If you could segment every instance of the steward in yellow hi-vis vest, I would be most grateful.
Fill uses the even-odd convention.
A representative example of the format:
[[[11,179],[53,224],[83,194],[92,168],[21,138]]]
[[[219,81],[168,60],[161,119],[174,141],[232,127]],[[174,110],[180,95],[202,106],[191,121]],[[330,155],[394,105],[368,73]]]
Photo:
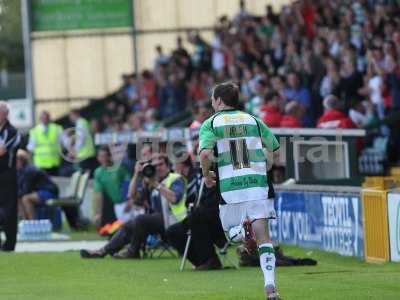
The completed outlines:
[[[97,154],[96,153],[92,136],[89,124],[87,120],[81,117],[77,121],[76,125],[76,129],[79,133],[78,132],[78,136],[82,135],[81,142],[77,150],[76,158],[80,160],[84,160],[88,158],[93,157]]]
[[[186,192],[182,195],[182,199],[175,204],[170,203],[170,205],[171,211],[174,216],[178,222],[183,220],[186,216],[187,214],[187,210],[185,205],[186,199]],[[172,184],[178,179],[183,178],[179,174],[171,172],[168,175],[162,182],[162,183],[167,189],[171,189]]]
[[[62,127],[55,123],[50,122],[50,117],[49,112],[43,111],[40,116],[40,123],[29,131],[29,142],[27,147],[33,156],[33,163],[36,167],[45,171],[55,176],[61,163],[60,139],[62,132]]]

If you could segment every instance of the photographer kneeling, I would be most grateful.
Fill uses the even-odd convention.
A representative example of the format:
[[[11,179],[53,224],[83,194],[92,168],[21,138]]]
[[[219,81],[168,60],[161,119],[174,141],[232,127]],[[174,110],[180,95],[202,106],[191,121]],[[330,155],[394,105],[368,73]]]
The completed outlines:
[[[139,162],[135,169],[135,173],[130,186],[133,188],[137,186],[137,180],[142,180],[143,186],[143,193],[149,193],[148,213],[138,216],[133,220],[126,222],[122,226],[115,234],[105,247],[95,251],[81,250],[81,258],[102,258],[109,254],[117,258],[140,258],[140,249],[150,234],[159,234],[163,235],[165,233],[161,202],[163,197],[169,203],[171,212],[176,221],[180,221],[186,217],[185,196],[186,185],[183,178],[178,174],[171,172],[167,156],[159,154],[152,157],[151,164],[144,164]],[[128,205],[133,205],[133,201],[132,197]],[[129,243],[128,247],[120,250]]]
[[[166,233],[169,243],[183,256],[188,235],[190,229],[192,237],[187,258],[192,263],[196,270],[209,270],[223,268],[216,252],[214,244],[221,248],[225,245],[226,241],[225,235],[220,222],[219,215],[218,202],[216,198],[216,188],[209,189],[204,185],[201,199],[197,208],[196,205],[201,183],[201,170],[193,167],[190,157],[182,163],[175,164],[175,170],[187,179],[188,185],[186,202],[189,208],[188,216],[184,220],[169,227]]]

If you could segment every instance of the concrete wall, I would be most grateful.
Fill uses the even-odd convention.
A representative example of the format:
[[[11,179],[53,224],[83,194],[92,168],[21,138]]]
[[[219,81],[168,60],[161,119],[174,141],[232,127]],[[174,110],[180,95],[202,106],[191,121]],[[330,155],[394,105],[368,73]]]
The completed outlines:
[[[101,97],[119,87],[121,74],[134,71],[134,52],[132,39],[128,29],[111,30],[101,30],[57,32],[48,33],[44,32],[32,34],[32,52],[34,87],[34,95],[36,100],[36,114],[43,109],[47,109],[51,111],[54,117],[64,114],[73,106],[85,105],[88,98]],[[134,15],[137,30],[171,30],[190,27],[211,27],[218,17],[225,14],[232,17],[238,10],[239,0],[135,0]],[[153,68],[154,46],[161,43],[167,53],[174,48],[178,33],[144,33],[138,35],[137,40],[138,69]],[[260,15],[264,13],[266,4],[272,3],[277,12],[282,4],[290,2],[290,0],[247,0],[247,9],[251,12]],[[208,41],[212,36],[211,31],[206,31],[201,34]],[[73,98],[72,104],[63,100]],[[46,100],[59,99],[62,101],[50,102]],[[186,45],[190,51],[190,45]]]

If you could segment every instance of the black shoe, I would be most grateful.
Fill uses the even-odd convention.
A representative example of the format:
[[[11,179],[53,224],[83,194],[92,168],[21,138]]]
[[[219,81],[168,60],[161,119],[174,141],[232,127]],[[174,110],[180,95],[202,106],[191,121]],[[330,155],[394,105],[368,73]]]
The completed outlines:
[[[81,258],[104,258],[107,254],[103,249],[91,251],[90,250],[82,249],[81,251],[80,249],[80,254]]]

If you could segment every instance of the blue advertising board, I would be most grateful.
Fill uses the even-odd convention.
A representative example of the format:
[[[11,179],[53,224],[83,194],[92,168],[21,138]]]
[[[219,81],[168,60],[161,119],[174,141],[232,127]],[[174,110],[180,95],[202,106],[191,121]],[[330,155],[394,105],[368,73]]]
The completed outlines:
[[[278,217],[276,221],[270,222],[270,230],[272,239],[281,243],[297,245],[303,247],[316,248],[327,251],[339,253],[340,255],[363,257],[364,253],[362,216],[362,208],[359,194],[314,192],[294,191],[281,191],[276,193],[276,198],[275,205]]]

